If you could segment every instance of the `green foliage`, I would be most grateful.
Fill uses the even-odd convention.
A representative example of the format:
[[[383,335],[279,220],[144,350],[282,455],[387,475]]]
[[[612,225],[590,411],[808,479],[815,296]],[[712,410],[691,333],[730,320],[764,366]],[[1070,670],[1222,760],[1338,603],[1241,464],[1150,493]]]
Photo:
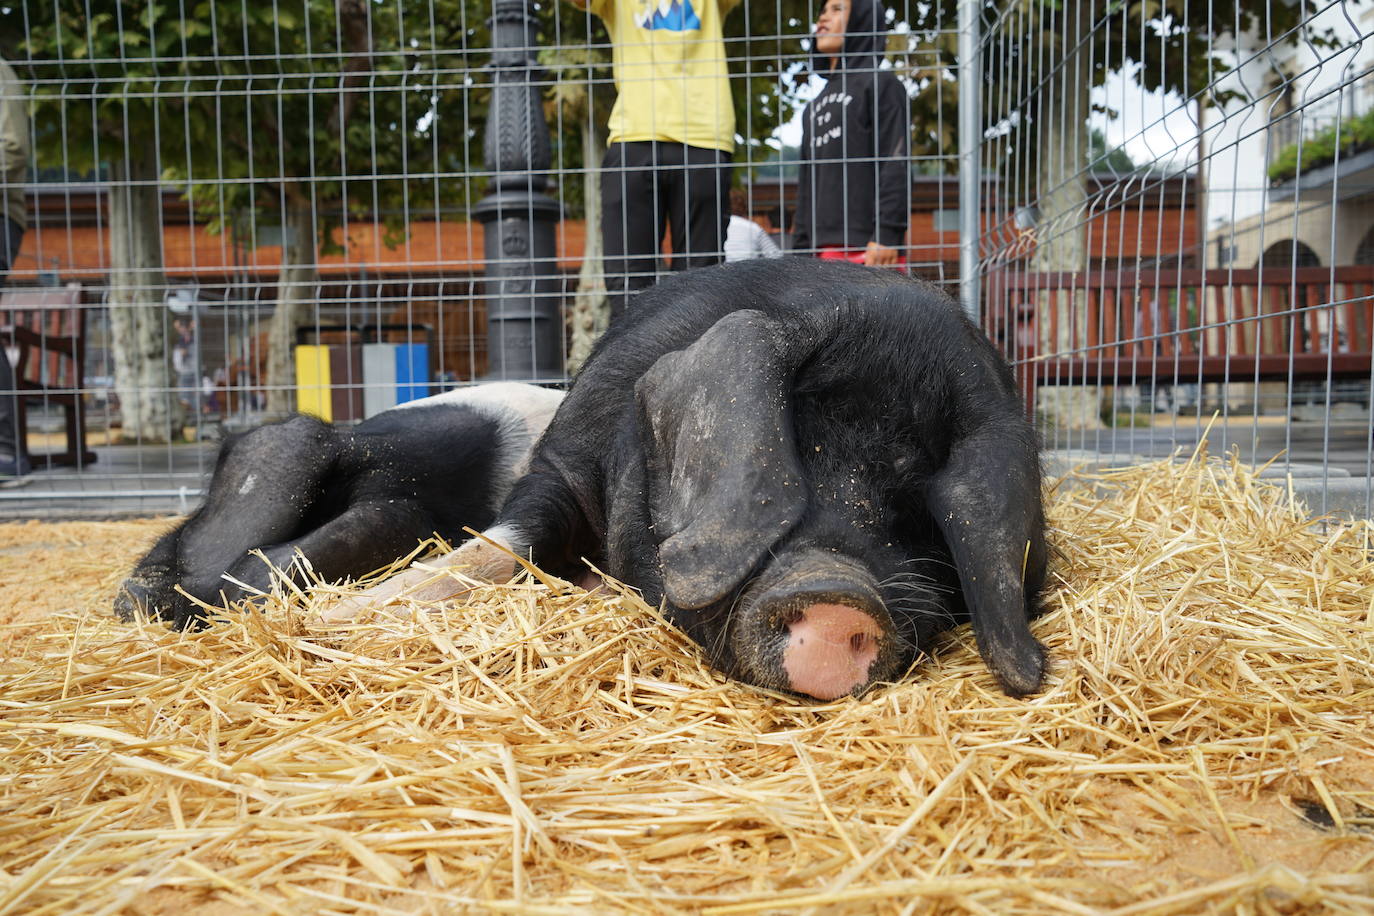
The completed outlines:
[[[14,62],[35,90],[37,159],[45,167],[78,174],[124,159],[132,137],[157,136],[157,172],[165,183],[182,186],[201,218],[216,230],[231,230],[252,246],[260,228],[280,225],[288,205],[307,205],[315,213],[320,249],[337,249],[337,229],[347,218],[381,218],[396,243],[411,219],[459,215],[479,199],[483,190],[482,135],[490,93],[490,0],[285,0],[257,3],[56,0],[0,9],[0,32],[20,36]],[[589,121],[602,136],[614,98],[608,39],[599,19],[565,2],[545,0],[534,5],[559,197],[571,217],[582,212],[582,126]],[[808,32],[812,9],[800,0],[751,4],[733,10],[725,20],[740,134],[758,146],[793,114],[794,105],[778,92],[784,70],[804,58],[799,39]],[[763,159],[767,150],[741,151],[736,159]],[[779,30],[795,29],[797,38],[778,39]]]
[[[1335,47],[1333,34],[1299,27],[1312,8],[1302,3],[1255,3],[1250,0],[1147,0],[1143,2],[1113,0],[1105,5],[1071,0],[984,0],[983,23],[998,22],[997,40],[985,43],[983,66],[984,129],[1003,138],[991,147],[1004,157],[991,165],[998,169],[1027,155],[1025,147],[1036,128],[1042,93],[1062,91],[1063,77],[1056,70],[1067,54],[1071,21],[1084,16],[1092,69],[1081,76],[1098,87],[1114,72],[1127,71],[1148,91],[1162,90],[1215,106],[1230,100],[1215,84],[1231,67],[1224,38],[1237,32],[1273,36],[1275,41],[1306,42],[1316,47]],[[952,0],[938,0],[930,4],[911,3],[910,42],[914,63],[906,72],[913,84],[913,155],[936,155],[957,148],[958,107],[957,70],[957,4]],[[1064,125],[1048,125],[1049,131],[1062,131]],[[949,157],[951,172],[957,164]]]
[[[1152,411],[1144,409],[1117,410],[1105,400],[1098,414],[1104,425],[1110,428],[1150,428],[1153,424]]]
[[[1119,175],[1129,174],[1138,170],[1138,167],[1124,148],[1116,147],[1108,149],[1105,136],[1101,130],[1094,128],[1090,131],[1088,157],[1090,171],[1109,170]]]
[[[288,203],[306,203],[315,211],[321,246],[330,247],[342,220],[367,214],[384,220],[394,241],[410,219],[462,212],[479,198],[483,187],[481,137],[489,96],[489,0],[276,0],[272,3],[132,0],[24,0],[0,9],[0,34],[20,37],[14,63],[36,91],[38,160],[41,166],[78,174],[124,158],[133,138],[156,135],[163,180],[181,183],[204,219],[252,238],[254,226],[278,224]],[[1302,30],[1303,4],[1256,5],[1245,0],[1117,2],[1093,6],[1089,82],[1099,86],[1111,72],[1129,67],[1145,89],[1167,89],[1212,105],[1225,100],[1211,88],[1230,62],[1210,52],[1224,32],[1237,28],[1321,44],[1331,39]],[[805,40],[820,0],[752,1],[726,16],[726,39],[742,147],[735,161],[761,163],[776,157],[767,140],[799,107],[797,89],[807,81]],[[598,19],[561,0],[540,0],[535,6],[560,198],[571,216],[581,211],[581,180],[584,124],[603,132],[614,96],[606,35]],[[1077,14],[1077,3],[1037,0],[986,0],[984,22],[999,22],[997,40],[986,43],[984,86],[985,128],[1006,138],[991,146],[1011,161],[1038,115],[1038,93],[1054,89],[1053,68],[1065,53],[1064,16]],[[921,169],[955,169],[958,122],[956,2],[893,3],[899,15],[889,42],[889,61],[912,90],[913,155],[922,158]],[[1125,162],[1108,154],[1105,164],[1123,171]]]
[[[1346,119],[1318,133],[1307,141],[1286,146],[1275,156],[1268,169],[1268,176],[1273,183],[1282,183],[1296,178],[1300,167],[1305,171],[1332,164],[1336,161],[1338,148],[1340,157],[1344,158],[1374,147],[1374,108],[1362,115],[1352,119]]]
[[[957,15],[954,0],[928,5],[913,5],[914,16],[908,23],[911,31],[890,36],[888,51],[895,70],[911,88],[912,156],[920,158],[920,172],[924,174],[955,173],[957,169],[959,115]]]
[[[16,65],[35,87],[37,158],[42,165],[83,172],[124,158],[134,139],[156,136],[161,179],[184,186],[200,215],[218,230],[231,226],[251,243],[257,226],[279,224],[288,205],[308,205],[315,214],[320,247],[337,247],[334,231],[349,215],[382,217],[394,244],[410,219],[472,200],[469,187],[443,176],[470,174],[481,150],[470,120],[489,94],[480,66],[487,60],[486,4],[462,0],[436,0],[426,6],[393,0],[278,0],[272,4],[211,2],[167,4],[142,0],[60,0],[0,11],[0,29],[22,33]]]
[[[802,103],[797,99],[797,91],[809,78],[807,53],[801,41],[809,36],[811,27],[822,5],[821,0],[778,0],[772,3],[753,0],[735,8],[727,17],[724,30],[727,56],[730,60],[731,86],[735,104],[737,134],[743,138],[743,145],[736,148],[735,163],[761,162],[775,156],[775,149],[766,143],[780,126],[790,120]]]
[[[600,162],[584,163],[583,128],[594,130],[604,141],[607,120],[616,95],[612,80],[609,39],[599,18],[569,4],[553,0],[540,6],[540,63],[549,82],[545,95],[545,111],[553,144],[553,164],[557,174],[558,197],[568,218],[582,218],[585,212],[585,184],[581,172],[584,167],[599,168]]]

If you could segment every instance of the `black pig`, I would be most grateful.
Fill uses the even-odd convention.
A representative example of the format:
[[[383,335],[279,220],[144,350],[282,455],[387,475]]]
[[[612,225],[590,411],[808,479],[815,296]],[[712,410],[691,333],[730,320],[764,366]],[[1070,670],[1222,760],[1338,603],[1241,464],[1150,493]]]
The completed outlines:
[[[936,288],[894,274],[845,264],[791,258],[735,264],[687,273],[641,294],[625,318],[612,327],[582,371],[486,537],[558,574],[575,575],[582,557],[640,590],[703,648],[716,668],[747,682],[831,700],[900,677],[941,629],[971,618],[981,655],[1008,694],[1025,695],[1040,688],[1045,653],[1028,628],[1045,575],[1046,555],[1036,440],[1005,362],[953,301]],[[328,613],[334,621],[405,595],[429,600],[452,594],[461,586],[423,570],[410,570]],[[476,539],[438,563],[471,565],[475,574],[498,581],[514,572],[509,555]]]
[[[258,550],[275,566],[300,578],[292,562],[298,551],[324,579],[356,577],[375,570],[414,549],[419,541],[436,533],[452,542],[466,538],[462,528],[489,525],[562,397],[563,393],[522,384],[499,383],[468,388],[398,405],[348,429],[336,429],[312,416],[300,415],[235,436],[222,446],[204,504],[182,523],[159,539],[123,584],[115,600],[116,613],[127,619],[138,608],[183,627],[201,620],[204,610],[175,587],[209,605],[239,599],[271,586],[271,568],[249,551]]]

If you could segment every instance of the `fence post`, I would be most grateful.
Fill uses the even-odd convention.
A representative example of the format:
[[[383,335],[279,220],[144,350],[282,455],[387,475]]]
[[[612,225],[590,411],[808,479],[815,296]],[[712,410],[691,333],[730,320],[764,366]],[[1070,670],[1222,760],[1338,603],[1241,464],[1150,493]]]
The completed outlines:
[[[559,307],[560,290],[554,233],[562,207],[546,193],[552,157],[549,133],[535,79],[539,73],[535,52],[535,23],[529,0],[493,0],[491,65],[493,85],[484,141],[484,161],[491,176],[486,194],[472,212],[484,226],[485,288],[488,318],[488,379],[562,380],[563,328]]]
[[[958,23],[959,189],[960,239],[960,298],[971,320],[978,324],[981,319],[979,263],[979,248],[981,201],[980,143],[982,138],[980,18],[981,0],[958,0]]]

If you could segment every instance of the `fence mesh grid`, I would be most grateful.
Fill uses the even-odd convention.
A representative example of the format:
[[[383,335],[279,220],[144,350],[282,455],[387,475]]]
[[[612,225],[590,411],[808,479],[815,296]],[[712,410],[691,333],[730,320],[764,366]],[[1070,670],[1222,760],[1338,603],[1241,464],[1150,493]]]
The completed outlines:
[[[1214,452],[1237,446],[1244,460],[1261,463],[1282,452],[1283,469],[1318,474],[1328,481],[1316,509],[1324,510],[1335,480],[1351,491],[1346,475],[1364,479],[1350,494],[1369,513],[1371,293],[1374,289],[1374,154],[1370,131],[1374,12],[1368,4],[1165,3],[1148,9],[1133,4],[1024,2],[984,9],[981,167],[985,188],[980,259],[987,329],[1013,361],[1048,446],[1112,454],[1159,454],[1197,442],[1206,429]]]
[[[604,23],[616,5],[462,0],[126,3],[0,3],[0,51],[15,71],[3,92],[20,103],[30,142],[22,175],[0,168],[4,199],[21,199],[27,231],[7,277],[0,323],[28,329],[6,337],[22,398],[22,437],[36,468],[29,486],[0,494],[12,512],[43,515],[187,508],[198,492],[220,436],[300,407],[347,424],[399,400],[494,377],[564,380],[605,325],[620,276],[651,282],[679,261],[661,230],[647,242],[661,256],[624,264],[605,258],[604,183],[642,179],[667,189],[681,174],[715,175],[712,164],[606,160],[617,95],[644,101],[639,118],[732,119],[733,164],[713,200],[787,253],[810,256],[824,240],[796,226],[879,221],[894,208],[876,176],[901,171],[899,269],[978,297],[982,323],[1011,359],[1049,448],[1152,455],[1194,443],[1210,425],[1214,449],[1238,445],[1252,462],[1285,450],[1287,467],[1316,463],[1325,479],[1370,477],[1371,305],[1374,293],[1374,5],[1028,0],[976,3],[977,59],[960,58],[958,4],[899,0],[867,31],[869,77],[900,89],[866,97],[876,138],[900,122],[901,149],[842,140],[838,152],[817,152],[832,127],[818,101],[829,85],[814,29],[826,3],[634,2],[630,12],[693,43],[719,21],[727,95],[702,95],[702,81],[652,82],[634,67],[634,42],[613,46]],[[838,214],[805,194],[810,157],[839,160]],[[974,276],[960,276],[960,220],[974,211],[979,224]],[[959,157],[960,115],[973,113],[976,155]],[[643,251],[644,230],[627,216],[617,228]],[[961,202],[959,168],[979,200]]]

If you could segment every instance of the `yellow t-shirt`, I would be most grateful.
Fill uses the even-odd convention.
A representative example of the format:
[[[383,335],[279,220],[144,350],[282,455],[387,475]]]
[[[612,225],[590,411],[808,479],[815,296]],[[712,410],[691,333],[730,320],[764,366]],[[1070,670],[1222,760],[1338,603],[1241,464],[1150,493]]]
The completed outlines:
[[[728,79],[722,20],[739,0],[590,0],[587,7],[604,21],[613,46],[613,71],[618,95],[609,119],[609,142],[662,140],[733,152],[735,119]]]

